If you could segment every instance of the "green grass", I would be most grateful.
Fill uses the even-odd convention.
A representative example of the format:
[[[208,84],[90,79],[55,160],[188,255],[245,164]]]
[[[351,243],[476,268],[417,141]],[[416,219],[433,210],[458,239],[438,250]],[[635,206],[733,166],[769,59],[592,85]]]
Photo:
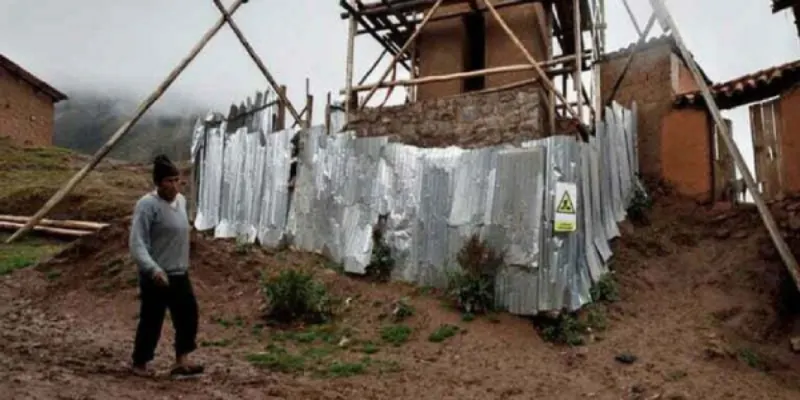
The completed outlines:
[[[266,351],[247,355],[246,360],[256,367],[275,372],[298,374],[310,373],[310,375],[319,378],[343,378],[366,374],[372,371],[380,373],[396,372],[402,369],[397,362],[390,360],[378,360],[365,356],[359,360],[345,359],[350,352],[337,346],[324,343],[318,343],[311,345],[303,343],[288,347],[272,343],[266,347]]]
[[[381,330],[381,338],[386,342],[395,346],[399,346],[408,341],[413,330],[408,326],[404,324],[397,324],[393,325],[384,326]]]
[[[0,234],[0,276],[6,275],[20,269],[32,266],[41,260],[56,254],[63,248],[64,244],[60,242],[49,241],[31,236],[24,237],[10,244],[4,244],[9,235],[4,234]],[[48,273],[48,278],[52,277]]]
[[[446,324],[440,326],[433,332],[429,336],[428,341],[435,343],[440,343],[454,336],[459,332],[460,332],[460,328],[457,326]]]

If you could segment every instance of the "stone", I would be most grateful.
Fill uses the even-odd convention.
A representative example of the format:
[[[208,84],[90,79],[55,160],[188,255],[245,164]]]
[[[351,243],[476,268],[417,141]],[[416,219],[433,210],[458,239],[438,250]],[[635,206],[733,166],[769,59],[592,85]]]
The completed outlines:
[[[791,348],[793,352],[800,353],[800,336],[797,336],[792,338],[791,337],[790,342]]]
[[[621,353],[614,358],[618,362],[629,365],[635,363],[638,359],[639,358],[634,355],[629,353]]]
[[[788,224],[788,228],[791,230],[796,231],[800,230],[800,215],[794,212],[789,213]]]

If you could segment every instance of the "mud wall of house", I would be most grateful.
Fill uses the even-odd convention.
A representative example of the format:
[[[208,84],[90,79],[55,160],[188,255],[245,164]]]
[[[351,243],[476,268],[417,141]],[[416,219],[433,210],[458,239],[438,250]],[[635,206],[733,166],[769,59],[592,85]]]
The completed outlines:
[[[638,108],[638,136],[639,162],[641,174],[647,179],[658,179],[662,177],[662,137],[660,133],[662,119],[669,113],[672,107],[674,93],[672,67],[673,54],[670,45],[667,44],[646,49],[636,54],[614,98],[618,102],[628,109],[634,100]],[[614,85],[627,60],[627,52],[606,60],[601,64],[601,92],[604,100],[610,96]]]
[[[780,100],[780,114],[782,121],[782,127],[779,140],[783,156],[782,158],[783,192],[787,194],[796,195],[800,194],[800,157],[796,156],[800,153],[800,86],[797,86],[783,94]]]
[[[418,45],[420,77],[456,73],[465,71],[465,58],[468,52],[467,31],[462,18],[458,17],[429,22],[419,36]],[[504,7],[498,10],[500,14],[534,58],[541,61],[549,59],[551,55],[550,37],[542,37],[543,33],[550,33],[549,17],[540,3]],[[525,63],[529,63],[489,12],[484,12],[485,34],[485,64],[486,68]],[[417,93],[417,100],[425,100],[457,94],[464,92],[462,80],[431,83],[419,86]],[[486,77],[485,88],[492,88],[536,77],[534,70],[491,75]],[[443,6],[433,15],[439,16],[470,9],[467,1],[460,3]]]
[[[710,201],[713,190],[712,167],[711,157],[713,149],[711,141],[710,121],[706,111],[695,109],[679,109],[670,111],[663,119],[661,126],[661,163],[663,177],[667,182],[671,183],[680,194],[691,197],[699,201]]]
[[[539,87],[528,86],[523,88],[510,89],[485,93],[475,93],[418,101],[412,104],[387,107],[382,109],[368,108],[354,115],[347,127],[356,131],[359,136],[380,136],[389,135],[392,141],[423,147],[441,147],[455,145],[466,148],[484,147],[504,143],[517,143],[525,140],[545,137],[547,133],[543,128]]]
[[[12,142],[19,145],[38,146],[52,145],[54,120],[54,107],[51,99],[24,81],[11,74],[0,66],[0,138],[10,138]]]

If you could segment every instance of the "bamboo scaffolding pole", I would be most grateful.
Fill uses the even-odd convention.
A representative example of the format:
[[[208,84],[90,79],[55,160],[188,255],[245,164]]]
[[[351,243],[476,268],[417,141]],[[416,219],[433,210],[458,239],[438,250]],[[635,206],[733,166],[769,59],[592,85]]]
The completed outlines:
[[[643,32],[627,0],[622,0],[622,2],[630,19],[632,23],[634,28],[639,36],[643,36]]]
[[[583,122],[583,108],[581,103],[582,85],[582,66],[583,60],[579,57],[575,57],[575,67],[573,78],[576,97],[576,101],[577,117],[578,121]],[[582,54],[582,46],[583,42],[582,38],[580,6],[582,2],[579,0],[573,0],[573,7],[574,11],[573,18],[573,30],[575,54]]]
[[[200,40],[184,59],[179,63],[161,83],[139,106],[135,112],[133,117],[118,128],[108,141],[97,151],[88,164],[81,169],[32,216],[24,225],[7,239],[5,243],[10,243],[31,229],[81,181],[85,178],[88,174],[111,150],[120,139],[130,132],[131,128],[139,121],[144,114],[165,92],[207,44],[219,31],[225,23],[225,18],[220,18],[203,36]],[[243,0],[237,0],[226,13],[229,15],[233,14],[243,5]]]
[[[438,0],[427,13],[420,24],[410,37],[406,41],[400,51],[393,58],[389,65],[382,74],[378,82],[379,85],[385,80],[391,71],[393,66],[396,64],[399,59],[407,50],[412,42],[414,42],[435,12],[439,9],[444,0]],[[363,109],[379,87],[376,86],[369,91],[360,107]]]
[[[73,238],[86,236],[94,234],[94,231],[79,230],[51,227],[39,225],[34,225],[31,230],[42,233],[64,237],[73,237]],[[22,223],[19,223],[0,221],[0,229],[5,230],[19,230],[26,225]]]
[[[535,68],[530,64],[518,64],[514,65],[495,67],[473,71],[469,71],[450,74],[430,76],[419,78],[407,79],[392,81],[385,81],[380,83],[356,86],[350,89],[355,92],[370,90],[376,87],[380,88],[384,88],[396,86],[407,86],[418,85],[437,82],[455,80],[478,76],[482,76],[512,72],[527,71]],[[575,56],[571,55],[539,63],[543,67],[548,67],[573,60]],[[340,92],[345,93],[345,89]]]
[[[280,87],[272,75],[268,70],[261,59],[256,53],[241,31],[236,23],[231,17],[230,13],[225,9],[220,0],[214,0],[214,3],[224,18],[224,19],[233,31],[253,61],[275,91]],[[302,123],[302,118],[294,106],[284,93],[278,91],[278,94],[280,101],[286,104],[288,110],[297,123]]]
[[[534,68],[539,78],[539,82],[545,86],[550,92],[554,93],[563,104],[567,104],[568,102],[562,94],[558,92],[551,80],[547,76],[535,59],[527,50],[513,31],[508,26],[496,9],[490,0],[485,0],[485,5],[492,14],[502,28],[520,50]],[[580,120],[579,116],[570,108],[566,108],[574,117]]]
[[[40,225],[71,229],[84,230],[99,230],[107,227],[109,224],[88,221],[68,220],[63,220],[41,219],[38,224]],[[30,219],[30,217],[9,215],[0,215],[0,221],[16,223],[24,223]]]
[[[657,15],[660,23],[664,27],[671,31],[678,48],[698,87],[712,116],[720,134],[719,136],[732,156],[741,174],[775,246],[794,282],[800,292],[800,274],[797,261],[785,241],[769,209],[758,190],[758,186],[738,147],[733,138],[728,126],[725,122],[714,98],[696,62],[686,47],[676,24],[662,0],[649,0],[654,10],[654,15]]]
[[[352,106],[354,102],[352,88],[353,84],[354,64],[354,46],[357,24],[355,14],[350,12],[349,19],[349,24],[347,48],[345,94],[345,112],[346,122],[350,119],[350,115],[352,110]],[[388,46],[384,50],[389,51]],[[377,61],[375,65],[377,67]]]

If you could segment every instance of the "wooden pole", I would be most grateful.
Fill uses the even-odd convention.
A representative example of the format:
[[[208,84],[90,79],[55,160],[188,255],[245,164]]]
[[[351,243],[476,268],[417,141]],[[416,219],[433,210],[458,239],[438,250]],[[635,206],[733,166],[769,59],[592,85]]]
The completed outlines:
[[[352,106],[354,103],[352,88],[353,84],[354,65],[354,45],[357,25],[355,14],[351,12],[349,16],[349,24],[347,48],[345,95],[345,114],[346,122],[349,121],[352,110]],[[388,48],[386,50],[388,53]],[[377,66],[377,61],[375,65]]]
[[[491,2],[491,0],[485,0],[485,5],[506,33],[520,50],[534,68],[538,75],[540,82],[550,91],[556,95],[563,104],[568,104],[568,102],[562,94],[558,92],[552,82],[547,76],[535,59],[527,50],[513,31],[508,26]],[[570,108],[567,108],[574,118],[580,119],[576,112]]]
[[[68,220],[63,220],[41,219],[38,224],[40,225],[71,229],[84,230],[99,230],[108,226],[108,224],[88,221]],[[0,215],[0,221],[19,223],[24,223],[29,220],[29,217],[9,215]]]
[[[676,24],[662,0],[649,0],[661,24],[671,31],[674,39],[701,93],[719,131],[723,142],[732,156],[740,172],[775,246],[794,282],[796,287],[800,290],[800,274],[797,261],[785,241],[768,207],[761,196],[754,178],[731,134],[728,126],[725,122],[710,90],[694,59],[685,46]]]
[[[278,111],[277,116],[278,121],[277,125],[276,130],[282,130],[286,128],[286,113],[287,105],[281,100],[279,100]],[[286,98],[287,96],[287,89],[286,85],[281,85],[278,90],[279,99]]]
[[[32,229],[33,231],[56,236],[73,238],[87,236],[96,233],[95,231],[79,230],[60,228],[38,225],[34,225]],[[0,221],[0,229],[4,230],[21,229],[25,225],[21,223],[17,223]]]
[[[331,125],[332,121],[331,114],[332,110],[331,109],[331,92],[329,91],[326,98],[325,117],[324,124],[325,122],[325,128],[328,135],[332,134],[331,133]]]
[[[638,35],[641,36],[643,35],[643,32],[638,23],[634,14],[633,13],[627,0],[622,0],[623,4],[632,23]]]
[[[409,47],[416,39],[433,15],[438,9],[444,0],[437,0],[425,16],[420,24],[411,36],[406,41],[400,50],[394,57],[379,79],[378,84],[379,85],[384,81],[391,71],[393,67],[402,55],[406,52]],[[375,86],[369,91],[360,107],[363,109],[379,87]]]
[[[442,75],[428,76],[420,78],[391,81],[385,81],[380,83],[374,84],[355,86],[350,89],[356,92],[372,89],[378,87],[408,86],[460,79],[477,76],[483,76],[502,73],[533,70],[534,66],[530,64],[517,64],[490,68],[479,70],[462,72]],[[543,67],[548,67],[562,63],[574,59],[575,55],[571,55],[553,59],[538,64]],[[345,89],[340,92],[345,94]]]
[[[7,239],[5,243],[10,243],[31,229],[77,185],[106,156],[117,142],[128,133],[150,107],[157,101],[221,28],[226,20],[221,17],[205,34],[185,58],[179,63],[153,92],[139,105],[132,118],[119,127],[107,142],[98,150],[90,161],[80,170],[57,192],[49,199],[41,209],[34,214],[28,222]],[[233,14],[243,4],[243,0],[236,0],[227,14]]]
[[[225,9],[220,0],[213,0],[218,9],[241,43],[266,79],[275,91],[280,87],[263,62],[246,39],[236,23],[231,17],[230,13]],[[285,95],[280,92],[278,92],[281,101],[286,104],[288,110],[297,123],[302,123],[301,117],[293,105]]]
[[[575,62],[575,69],[573,78],[576,97],[577,119],[581,124],[583,121],[582,92],[582,65],[583,61],[581,57],[576,57]],[[574,10],[573,19],[573,29],[575,54],[582,54],[582,40],[581,17],[580,9],[581,1],[579,0],[573,0],[573,6]]]

